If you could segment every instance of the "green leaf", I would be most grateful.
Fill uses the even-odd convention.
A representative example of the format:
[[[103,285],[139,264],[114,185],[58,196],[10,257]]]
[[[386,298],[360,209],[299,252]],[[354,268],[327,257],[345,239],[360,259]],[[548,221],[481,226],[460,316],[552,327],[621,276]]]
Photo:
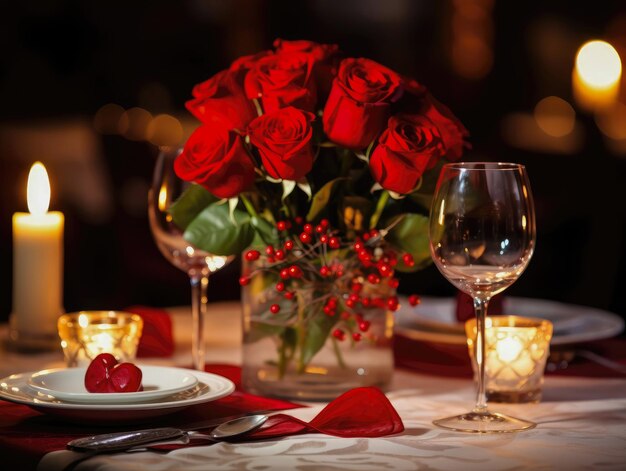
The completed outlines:
[[[313,358],[321,349],[324,345],[330,334],[331,329],[335,325],[336,321],[335,317],[328,316],[322,312],[318,312],[307,323],[306,338],[301,348],[301,364],[306,367]]]
[[[391,228],[386,238],[392,244],[400,250],[409,253],[413,256],[415,263],[414,267],[408,267],[400,260],[396,268],[402,272],[410,272],[419,270],[430,263],[431,259],[429,247],[429,218],[423,215],[410,213],[406,213],[395,217],[388,221],[386,225],[390,226],[400,218],[402,218],[396,225]]]
[[[265,219],[261,217],[253,216],[250,220],[251,225],[253,226],[256,232],[255,236],[255,240],[252,245],[258,246],[263,245],[278,245],[279,241],[278,234],[274,226]]]
[[[195,246],[212,254],[219,255],[235,255],[241,252],[250,245],[254,237],[255,231],[248,214],[238,209],[233,210],[233,214],[236,224],[232,222],[230,218],[228,205],[212,204],[204,209],[187,227],[184,233],[184,238]]]
[[[251,322],[250,327],[246,334],[246,343],[251,343],[256,342],[266,337],[282,335],[286,327],[274,324],[270,324],[262,322]]]
[[[309,211],[306,217],[307,221],[312,221],[318,218],[319,216],[326,207],[332,195],[335,186],[339,181],[347,179],[345,178],[336,178],[329,181],[321,187],[321,188],[313,197]]]
[[[169,213],[172,217],[173,221],[180,229],[184,230],[198,215],[206,207],[220,200],[201,186],[196,184],[192,184],[186,189],[176,202],[173,203],[168,210]]]

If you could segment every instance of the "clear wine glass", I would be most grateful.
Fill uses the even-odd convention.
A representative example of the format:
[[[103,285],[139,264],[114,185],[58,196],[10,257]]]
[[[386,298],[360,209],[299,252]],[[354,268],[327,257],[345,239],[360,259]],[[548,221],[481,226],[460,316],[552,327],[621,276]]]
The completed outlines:
[[[204,324],[207,305],[207,290],[210,274],[220,269],[235,257],[218,256],[208,253],[195,247],[183,238],[183,231],[175,225],[168,211],[170,207],[182,194],[191,183],[182,180],[175,174],[173,166],[174,160],[180,153],[180,149],[170,148],[163,148],[158,157],[154,170],[152,187],[149,192],[149,203],[148,207],[150,226],[153,236],[158,247],[167,260],[175,266],[188,274],[190,281],[192,294],[192,360],[194,369],[204,371],[205,363]]]
[[[534,206],[525,166],[513,163],[490,163],[478,162],[446,164],[442,169],[434,195],[430,217],[430,248],[432,257],[439,270],[453,285],[473,298],[477,324],[477,336],[475,344],[477,391],[476,405],[471,412],[433,421],[437,426],[458,431],[486,433],[519,431],[535,427],[534,423],[497,413],[490,412],[487,407],[485,384],[485,321],[489,300],[512,284],[522,273],[528,264],[533,253],[536,236]]]

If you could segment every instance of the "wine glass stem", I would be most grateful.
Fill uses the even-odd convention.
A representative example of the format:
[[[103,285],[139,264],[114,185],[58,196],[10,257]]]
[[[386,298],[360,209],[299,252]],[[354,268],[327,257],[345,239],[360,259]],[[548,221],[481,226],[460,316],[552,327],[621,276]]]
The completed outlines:
[[[489,298],[484,298],[474,297],[474,306],[477,323],[477,334],[475,346],[475,356],[478,373],[478,383],[476,404],[473,412],[487,412],[487,400],[485,386],[485,352],[486,348],[485,341],[485,320],[486,320]]]
[[[207,307],[207,298],[208,276],[199,275],[190,275],[190,280],[192,295],[192,356],[193,368],[197,370],[204,371],[205,365],[205,352],[204,329],[204,324]]]

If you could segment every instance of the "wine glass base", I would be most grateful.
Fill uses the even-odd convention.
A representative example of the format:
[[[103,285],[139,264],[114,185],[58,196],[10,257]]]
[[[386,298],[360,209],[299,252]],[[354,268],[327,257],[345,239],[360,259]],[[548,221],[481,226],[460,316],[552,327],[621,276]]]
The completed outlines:
[[[500,413],[480,412],[473,411],[465,414],[439,419],[432,422],[436,426],[450,430],[469,433],[511,433],[531,429],[537,425],[532,422],[508,416]]]

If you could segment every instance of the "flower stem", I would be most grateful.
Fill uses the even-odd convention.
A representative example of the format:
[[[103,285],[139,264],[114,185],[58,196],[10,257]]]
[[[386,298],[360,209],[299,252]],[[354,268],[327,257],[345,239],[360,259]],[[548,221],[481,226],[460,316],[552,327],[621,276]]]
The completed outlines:
[[[250,200],[242,193],[239,196],[245,207],[248,213],[253,217],[259,218],[259,216],[256,210]]]
[[[387,190],[382,190],[379,200],[378,200],[376,208],[370,219],[370,229],[375,228],[379,221],[386,204],[389,198],[389,194]]]
[[[296,329],[297,333],[297,345],[296,349],[298,350],[297,371],[299,374],[304,373],[306,366],[304,355],[304,347],[306,340],[306,322],[305,315],[306,303],[303,295],[301,291],[296,291],[296,295],[298,307],[297,315],[298,321]]]
[[[334,337],[331,337],[333,348],[335,355],[336,355],[338,364],[341,369],[345,369],[346,365],[343,359],[342,354],[337,341]]]

